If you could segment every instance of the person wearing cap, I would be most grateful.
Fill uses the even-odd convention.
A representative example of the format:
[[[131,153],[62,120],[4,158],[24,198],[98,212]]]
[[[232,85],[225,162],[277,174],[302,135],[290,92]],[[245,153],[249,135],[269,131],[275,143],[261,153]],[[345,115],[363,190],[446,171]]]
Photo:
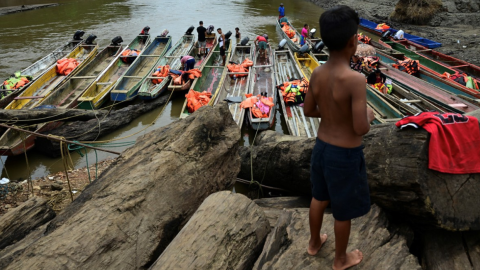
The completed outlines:
[[[279,14],[279,20],[285,16],[285,9],[283,3],[281,3],[279,9],[278,8]]]
[[[266,50],[268,46],[268,40],[262,35],[258,35],[254,43],[259,49],[259,53],[261,57],[265,58],[266,56]]]
[[[206,43],[206,33],[207,29],[204,27],[203,26],[203,21],[200,21],[199,24],[198,28],[197,26],[198,40],[199,52],[199,56],[204,54],[205,53]]]

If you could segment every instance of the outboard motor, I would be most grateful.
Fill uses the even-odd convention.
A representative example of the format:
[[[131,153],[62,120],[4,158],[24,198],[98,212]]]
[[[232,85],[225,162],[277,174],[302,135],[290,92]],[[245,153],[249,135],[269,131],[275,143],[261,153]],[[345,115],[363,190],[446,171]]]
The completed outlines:
[[[245,37],[245,38],[241,40],[240,44],[243,46],[246,46],[247,45],[249,41],[249,37]]]
[[[303,45],[300,49],[299,52],[299,53],[303,54],[308,52],[310,48],[309,48],[308,44]]]
[[[195,27],[194,26],[190,26],[185,33],[185,35],[192,35],[193,30],[194,32]]]
[[[381,38],[384,40],[388,39],[391,35],[391,31],[389,30],[388,30],[382,34]]]
[[[86,40],[85,39],[85,44],[90,45],[92,45],[94,41],[97,37],[96,35],[92,34],[91,35],[90,34]]]
[[[230,32],[229,30],[225,35],[225,39],[228,39],[226,40],[230,39],[230,38],[232,34],[231,30]]]
[[[160,35],[160,37],[166,37],[169,33],[169,32],[166,28],[165,31],[164,29]]]
[[[82,40],[82,38],[85,33],[83,30],[77,30],[74,35],[73,38],[73,40]]]
[[[316,29],[314,28],[313,27],[310,31],[310,38],[312,39],[316,38],[314,36],[316,32]]]
[[[281,40],[278,46],[278,50],[283,50],[286,44],[287,44],[287,40],[286,39],[282,39],[284,40]]]
[[[325,45],[323,42],[324,41],[320,41],[316,43],[313,48],[313,52],[315,53],[319,53],[324,49]]]
[[[214,29],[215,29],[213,25],[210,25],[207,29],[206,33],[209,35],[213,33]]]
[[[118,36],[116,37],[111,40],[111,45],[114,46],[119,46],[123,41],[122,37],[120,36]]]
[[[149,26],[145,26],[142,30],[140,34],[141,35],[149,35],[150,26],[149,28]]]

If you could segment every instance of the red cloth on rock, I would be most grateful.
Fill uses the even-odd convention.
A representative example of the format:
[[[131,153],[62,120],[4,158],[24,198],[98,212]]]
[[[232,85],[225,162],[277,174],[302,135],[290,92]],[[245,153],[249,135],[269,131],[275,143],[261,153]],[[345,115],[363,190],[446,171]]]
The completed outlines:
[[[475,117],[451,113],[441,114],[437,112],[424,112],[413,116],[404,118],[396,123],[396,126],[402,129],[409,126],[417,128],[423,127],[426,131],[430,133],[429,151],[428,155],[429,161],[429,169],[435,170],[443,173],[460,174],[480,173],[480,151],[478,150],[480,145],[480,129],[478,120]]]

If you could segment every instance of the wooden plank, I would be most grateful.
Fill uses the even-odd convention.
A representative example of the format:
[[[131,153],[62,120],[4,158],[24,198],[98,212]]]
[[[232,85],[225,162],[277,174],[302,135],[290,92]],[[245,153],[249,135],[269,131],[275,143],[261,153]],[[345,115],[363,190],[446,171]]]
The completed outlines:
[[[93,79],[98,77],[96,76],[75,76],[70,79]]]
[[[31,99],[38,99],[46,97],[44,96],[20,96],[22,97],[18,97],[14,98],[14,100],[18,100]]]
[[[456,108],[466,108],[469,106],[463,103],[458,103],[456,104],[447,104],[450,106]]]

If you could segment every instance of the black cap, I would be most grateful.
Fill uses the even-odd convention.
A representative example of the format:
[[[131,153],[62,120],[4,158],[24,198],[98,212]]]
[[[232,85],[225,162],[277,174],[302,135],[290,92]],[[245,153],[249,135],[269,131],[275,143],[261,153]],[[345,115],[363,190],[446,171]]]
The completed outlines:
[[[280,3],[280,6],[283,6],[283,3]]]

